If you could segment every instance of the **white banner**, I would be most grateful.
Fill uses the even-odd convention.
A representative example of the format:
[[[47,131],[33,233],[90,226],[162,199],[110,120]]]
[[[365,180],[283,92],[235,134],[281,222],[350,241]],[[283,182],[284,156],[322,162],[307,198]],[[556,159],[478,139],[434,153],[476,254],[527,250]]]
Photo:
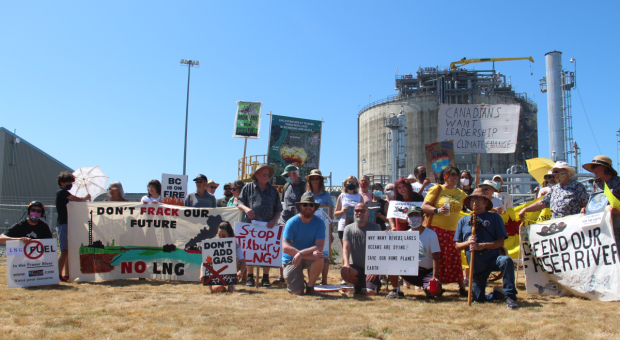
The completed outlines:
[[[613,229],[611,221],[611,213],[607,210],[599,224],[593,224],[589,220],[584,227],[584,218],[579,214],[532,225],[522,228],[522,250],[526,279],[527,294],[558,295],[575,295],[595,300],[608,301],[620,300],[620,262],[618,258],[618,250],[613,234]]]
[[[424,202],[407,202],[391,200],[389,203],[388,211],[386,217],[388,218],[407,219],[407,215],[409,211],[412,206],[416,206],[421,207]]]
[[[22,241],[7,241],[6,245],[7,267],[7,286],[10,288],[25,287],[59,284],[58,260],[57,243],[57,239],[37,239],[25,246]]]
[[[237,265],[236,242],[235,238],[224,238],[222,239],[214,239],[202,241],[202,252],[204,281],[204,285],[218,285],[237,284]]]
[[[67,205],[68,211],[68,244],[70,281],[97,281],[132,278],[145,278],[190,281],[198,281],[202,260],[201,241],[216,237],[219,224],[225,220],[233,224],[241,218],[237,207],[221,208],[195,208],[161,204],[146,204],[127,202],[71,202]]]
[[[438,116],[438,134],[437,141],[454,140],[454,152],[459,153],[511,153],[515,152],[518,133],[520,104],[496,104],[492,105],[476,104],[440,104]]]
[[[252,266],[282,267],[282,246],[281,242],[283,229],[283,225],[277,225],[270,229],[265,226],[256,224],[237,222],[234,226],[237,242],[243,251],[245,260],[247,265]]]
[[[162,203],[184,206],[184,201],[188,193],[188,175],[179,175],[167,174],[163,173],[162,176],[162,182],[161,180],[162,190],[161,195],[162,199]]]
[[[366,275],[393,275],[418,276],[419,252],[419,232],[415,231],[368,231],[366,237]]]

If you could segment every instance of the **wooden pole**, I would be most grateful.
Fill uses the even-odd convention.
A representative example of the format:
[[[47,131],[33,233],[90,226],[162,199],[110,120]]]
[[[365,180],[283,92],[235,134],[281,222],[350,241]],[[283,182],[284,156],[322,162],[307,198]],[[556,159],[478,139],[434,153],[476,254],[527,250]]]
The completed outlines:
[[[519,265],[521,261],[521,249],[522,245],[521,238],[521,231],[523,224],[523,222],[522,221],[519,227],[519,232],[518,236],[519,248],[517,260],[517,269],[515,281],[515,286],[516,286],[518,281],[519,275]]]
[[[469,275],[468,292],[468,301],[467,305],[470,306],[472,301],[472,289],[473,281],[474,265],[474,261],[475,251],[470,251]],[[472,228],[472,236],[476,237],[476,228],[477,214],[475,213],[477,206],[475,202],[472,207],[474,211],[471,218]]]
[[[242,180],[245,181],[246,167],[246,160],[247,142],[248,138],[247,137],[245,138],[244,151],[242,165]]]

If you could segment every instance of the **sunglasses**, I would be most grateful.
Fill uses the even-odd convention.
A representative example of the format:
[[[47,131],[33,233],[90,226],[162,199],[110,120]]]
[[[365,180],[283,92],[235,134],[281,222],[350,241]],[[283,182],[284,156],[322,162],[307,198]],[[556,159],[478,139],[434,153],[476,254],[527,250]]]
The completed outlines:
[[[309,207],[309,206],[313,207],[316,205],[312,203],[301,203],[300,205],[303,207]]]
[[[459,176],[459,173],[457,172],[452,172],[451,171],[450,176]]]
[[[229,187],[224,187],[224,190],[233,190]]]
[[[205,183],[201,180],[197,181],[196,182],[195,180],[196,184],[200,184]]]
[[[210,186],[211,189],[217,189],[217,186]]]
[[[357,213],[364,213],[368,211],[364,209],[363,209],[355,209],[354,212]]]
[[[318,181],[322,178],[315,177],[310,178],[311,181]]]
[[[552,171],[552,174],[559,174],[564,173],[564,171]]]
[[[42,210],[38,209],[30,209],[31,212],[35,212],[42,213]]]
[[[234,191],[236,191],[240,189],[238,188],[232,188],[229,190]]]

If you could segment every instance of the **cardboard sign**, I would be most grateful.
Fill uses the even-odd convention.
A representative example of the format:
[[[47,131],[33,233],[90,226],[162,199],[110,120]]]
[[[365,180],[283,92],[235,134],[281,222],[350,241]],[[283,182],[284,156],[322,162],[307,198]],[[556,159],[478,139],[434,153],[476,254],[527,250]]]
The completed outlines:
[[[345,226],[351,224],[355,222],[354,217],[354,207],[349,207],[346,213]],[[376,222],[376,210],[372,210],[368,209],[368,217],[367,222],[377,223]]]
[[[236,207],[218,208],[202,208],[184,207],[162,204],[144,204],[132,202],[71,202],[67,205],[68,211],[68,223],[70,231],[68,238],[69,264],[70,279],[76,281],[102,281],[133,278],[144,278],[189,281],[198,281],[202,264],[202,241],[215,238],[220,222],[227,221],[233,223],[240,220],[240,212]]]
[[[454,154],[453,141],[445,141],[439,142],[425,144],[425,160],[427,172],[427,178],[433,183],[437,183],[440,172],[449,165],[455,165],[455,159]]]
[[[606,211],[600,224],[582,227],[582,216],[578,214],[536,224],[522,228],[522,250],[526,279],[527,294],[556,295],[575,295],[595,300],[608,301],[620,300],[620,262],[618,258],[618,249],[614,238],[610,212]]]
[[[254,224],[237,222],[234,226],[237,242],[241,248],[247,265],[256,266],[281,267],[282,263],[282,239],[283,225],[277,225],[270,229],[265,226]]]
[[[330,241],[329,243],[330,237],[328,236],[332,233],[333,213],[333,207],[329,206],[320,206],[315,213],[315,215],[323,220],[325,225],[325,241],[323,250],[323,254],[328,258],[330,254]]]
[[[365,273],[368,275],[395,275],[418,276],[419,252],[419,232],[415,231],[368,231],[366,238],[366,269]]]
[[[259,139],[262,102],[237,101],[238,106],[234,123],[234,129],[233,138],[242,138]]]
[[[221,239],[202,240],[202,250],[204,285],[220,285],[237,284],[237,265],[236,242],[235,238],[225,238]]]
[[[407,215],[409,211],[412,206],[416,206],[421,207],[424,202],[407,202],[391,200],[389,203],[388,211],[386,217],[389,218],[403,219],[407,219]]]
[[[440,104],[438,115],[438,141],[454,140],[454,152],[463,153],[515,153],[519,124],[520,104],[496,104],[492,105],[476,104]]]
[[[58,258],[57,243],[57,239],[37,239],[25,246],[22,241],[7,241],[6,245],[7,267],[7,284],[9,288],[26,287],[56,284],[59,284]]]
[[[184,206],[184,201],[188,193],[188,175],[182,175],[162,174],[162,182],[161,203],[173,205]]]

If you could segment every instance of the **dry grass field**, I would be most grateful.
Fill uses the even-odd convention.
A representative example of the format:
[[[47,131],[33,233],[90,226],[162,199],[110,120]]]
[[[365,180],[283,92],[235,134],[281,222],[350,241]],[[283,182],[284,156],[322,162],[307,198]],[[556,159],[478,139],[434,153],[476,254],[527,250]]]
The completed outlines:
[[[239,286],[239,292],[232,294],[210,294],[206,288],[197,283],[128,280],[99,283],[76,283],[36,288],[8,289],[6,285],[6,263],[3,257],[0,261],[0,291],[4,299],[0,311],[0,337],[10,339],[73,339],[94,338],[117,339],[168,338],[201,339],[221,338],[232,339],[281,339],[285,338],[306,339],[376,338],[383,339],[422,339],[427,338],[450,339],[548,339],[553,338],[570,339],[600,339],[619,338],[620,306],[617,302],[598,302],[575,298],[559,298],[528,296],[520,290],[518,310],[508,310],[504,303],[475,304],[468,308],[465,298],[457,297],[457,285],[446,285],[446,294],[440,300],[428,301],[413,289],[405,290],[406,300],[385,300],[384,294],[372,298],[341,296],[337,293],[328,293],[322,297],[290,296],[283,285],[264,290]],[[330,271],[330,284],[339,282],[338,269],[334,266]],[[522,280],[518,288],[524,288]]]

